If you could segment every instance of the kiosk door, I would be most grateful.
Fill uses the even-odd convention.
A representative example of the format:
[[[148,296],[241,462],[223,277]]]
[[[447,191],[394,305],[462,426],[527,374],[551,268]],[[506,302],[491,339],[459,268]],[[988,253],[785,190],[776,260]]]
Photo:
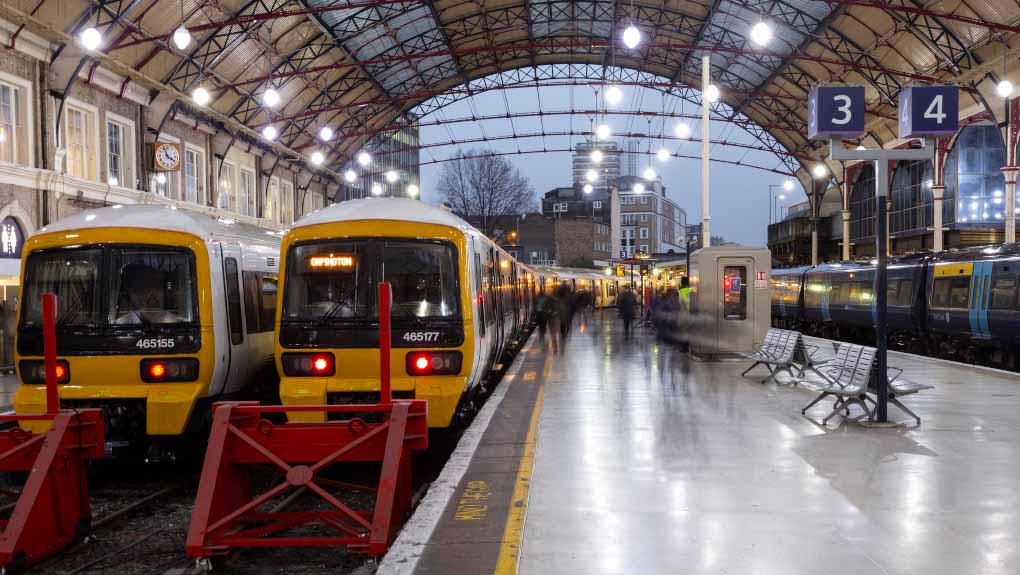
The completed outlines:
[[[717,316],[718,327],[717,331],[718,337],[717,350],[722,353],[746,351],[752,349],[754,344],[754,289],[749,289],[748,283],[754,276],[754,262],[752,258],[732,257],[722,257],[717,260],[718,273],[721,283],[716,310],[720,312]]]

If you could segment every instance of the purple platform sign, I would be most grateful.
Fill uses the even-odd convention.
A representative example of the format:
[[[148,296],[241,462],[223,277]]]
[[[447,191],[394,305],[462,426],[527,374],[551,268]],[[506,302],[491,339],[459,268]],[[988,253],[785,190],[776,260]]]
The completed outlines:
[[[900,138],[910,138],[932,136],[951,136],[957,131],[959,122],[959,90],[957,86],[913,86],[902,89],[899,95],[899,111],[898,134]]]
[[[827,86],[813,88],[809,94],[808,139],[838,137],[853,137],[861,135],[865,132],[865,109],[864,88],[860,86]]]

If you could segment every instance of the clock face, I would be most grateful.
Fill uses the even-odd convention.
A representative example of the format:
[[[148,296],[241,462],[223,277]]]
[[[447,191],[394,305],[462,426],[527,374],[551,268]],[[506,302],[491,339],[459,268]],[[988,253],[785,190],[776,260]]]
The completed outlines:
[[[177,147],[171,144],[159,144],[156,149],[155,156],[155,160],[159,168],[167,170],[177,169],[180,159],[180,154]]]

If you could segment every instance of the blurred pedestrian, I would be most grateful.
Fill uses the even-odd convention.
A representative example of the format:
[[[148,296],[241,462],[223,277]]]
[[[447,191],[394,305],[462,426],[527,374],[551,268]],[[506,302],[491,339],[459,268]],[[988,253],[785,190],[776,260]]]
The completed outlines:
[[[569,333],[572,324],[573,308],[573,300],[570,288],[565,284],[561,284],[557,289],[555,297],[559,322],[559,327],[561,340],[565,340]]]
[[[625,340],[631,340],[632,326],[638,311],[638,300],[630,287],[626,286],[623,291],[618,297],[617,304],[619,314],[624,324],[624,330]]]
[[[691,313],[691,296],[692,288],[691,290],[688,277],[683,276],[680,281],[679,298],[682,310],[687,313]]]

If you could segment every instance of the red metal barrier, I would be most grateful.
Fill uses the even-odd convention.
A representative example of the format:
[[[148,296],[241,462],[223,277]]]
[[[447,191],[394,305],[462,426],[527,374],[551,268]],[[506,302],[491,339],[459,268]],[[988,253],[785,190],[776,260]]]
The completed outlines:
[[[47,433],[35,434],[16,426],[0,431],[0,472],[29,472],[9,519],[0,519],[0,563],[6,572],[13,572],[33,565],[85,536],[89,530],[91,519],[87,482],[87,460],[104,456],[104,428],[101,410],[93,409],[60,411],[57,386],[55,331],[56,297],[52,294],[43,294],[44,356],[47,387],[47,413],[40,415],[0,415],[0,425],[10,425],[22,421],[52,421]]]
[[[411,453],[429,445],[425,400],[392,400],[390,396],[389,365],[389,284],[380,284],[380,355],[381,359],[380,404],[368,405],[261,406],[253,402],[231,402],[215,404],[211,433],[185,549],[191,557],[205,558],[237,548],[342,546],[375,556],[383,556],[409,511],[412,492]],[[332,466],[343,463],[382,463],[377,485],[361,486],[330,477],[341,471]],[[263,415],[297,412],[325,412],[327,422],[273,424]],[[376,492],[371,508],[357,508],[348,496],[359,491]],[[272,485],[264,479],[274,474],[279,478]]]

